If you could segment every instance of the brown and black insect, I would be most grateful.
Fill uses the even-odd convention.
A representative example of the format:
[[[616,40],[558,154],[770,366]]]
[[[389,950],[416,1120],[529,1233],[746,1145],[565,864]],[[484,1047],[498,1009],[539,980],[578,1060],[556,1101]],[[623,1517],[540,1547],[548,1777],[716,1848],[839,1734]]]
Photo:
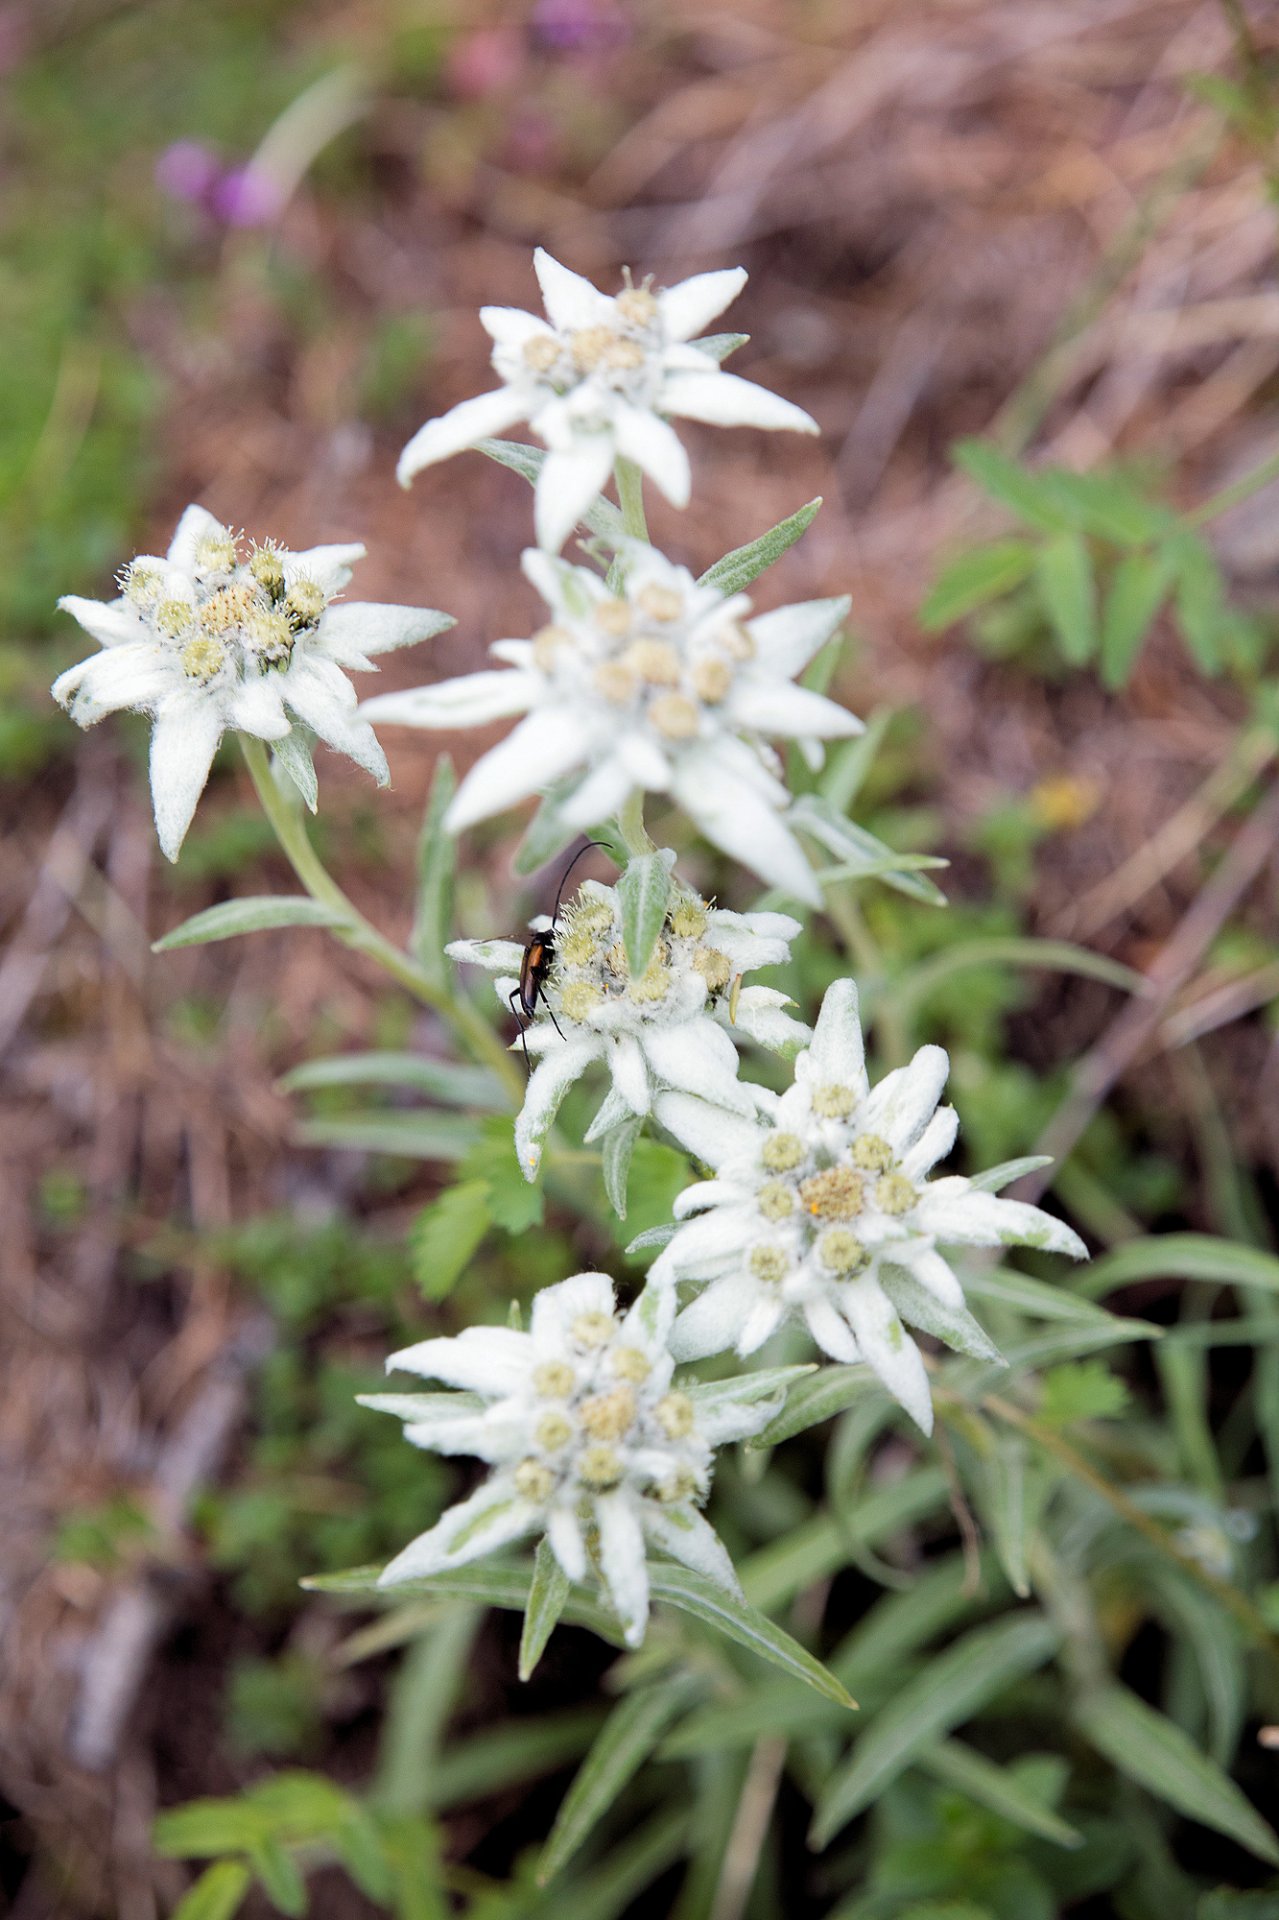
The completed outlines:
[[[565,1038],[549,1002],[545,1001],[545,987],[553,967],[556,953],[556,934],[565,886],[575,866],[593,848],[602,847],[602,843],[588,841],[572,859],[561,878],[550,926],[533,932],[525,945],[521,962],[519,984],[508,997],[511,1010],[518,1023],[527,1068],[530,1064],[525,1033],[533,1022],[540,998],[558,1035]]]

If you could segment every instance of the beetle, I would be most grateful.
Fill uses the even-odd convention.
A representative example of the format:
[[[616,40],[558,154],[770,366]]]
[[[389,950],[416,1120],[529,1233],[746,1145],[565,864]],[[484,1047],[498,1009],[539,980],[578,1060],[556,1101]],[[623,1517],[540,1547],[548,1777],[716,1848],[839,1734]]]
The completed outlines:
[[[603,843],[588,841],[572,859],[561,878],[550,926],[532,933],[523,950],[518,986],[511,991],[508,1002],[519,1025],[527,1069],[529,1062],[527,1043],[524,1037],[535,1016],[540,998],[557,1032],[564,1039],[553,1010],[544,997],[546,984],[554,964],[556,949],[556,932],[565,886],[575,866],[593,848],[603,848]]]

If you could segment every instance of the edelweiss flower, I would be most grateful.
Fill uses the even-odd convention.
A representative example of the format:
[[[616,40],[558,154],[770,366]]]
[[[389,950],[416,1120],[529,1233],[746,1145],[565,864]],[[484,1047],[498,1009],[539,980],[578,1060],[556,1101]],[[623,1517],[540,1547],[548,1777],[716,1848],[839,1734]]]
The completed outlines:
[[[743,974],[789,960],[789,942],[802,930],[795,920],[777,913],[738,914],[711,908],[693,893],[675,892],[643,978],[631,978],[623,942],[620,900],[616,889],[588,880],[564,912],[555,933],[553,966],[538,1005],[546,1011],[526,1028],[523,1038],[529,1053],[545,1056],[532,1073],[515,1127],[516,1150],[527,1179],[535,1178],[543,1142],[567,1089],[594,1061],[607,1061],[613,1086],[585,1137],[590,1143],[629,1116],[648,1114],[659,1089],[681,1089],[708,1108],[754,1116],[762,1091],[738,1081],[738,1052],[730,1033],[740,1032],[779,1052],[793,1052],[809,1038],[809,1029],[783,1012],[789,998],[772,988],[739,985]],[[496,991],[504,1004],[512,1005],[523,949],[512,941],[459,941],[447,946],[449,956],[497,972]]]
[[[533,256],[548,319],[501,306],[481,309],[480,321],[495,343],[491,362],[504,384],[426,423],[403,450],[397,470],[402,485],[420,470],[525,421],[550,449],[536,485],[535,518],[539,544],[555,552],[600,492],[620,455],[636,463],[675,506],[686,506],[691,488],[688,455],[668,422],[669,415],[717,424],[818,432],[809,414],[754,383],[722,371],[716,357],[693,340],[737,296],[748,277],[742,268],[702,274],[659,292],[629,284],[613,298],[539,250]]]
[[[521,714],[526,716],[506,739],[481,758],[463,782],[444,820],[449,831],[460,831],[583,767],[586,774],[559,806],[564,821],[585,830],[616,813],[633,788],[670,793],[709,840],[771,882],[812,905],[821,897],[802,850],[782,818],[790,798],[763,737],[795,738],[806,744],[861,732],[863,723],[838,704],[791,682],[836,629],[848,610],[847,598],[810,601],[751,618],[745,595],[726,597],[644,543],[628,542],[622,550],[625,586],[615,594],[597,574],[532,549],[524,554],[523,569],[551,608],[552,620],[530,640],[496,642],[491,651],[512,670],[479,672],[431,687],[375,698],[361,709],[371,719],[420,727],[454,729]]]
[[[156,826],[164,853],[176,860],[224,730],[232,729],[272,742],[305,780],[310,761],[293,735],[296,721],[371,772],[382,785],[389,777],[384,754],[367,722],[354,717],[357,697],[343,670],[374,670],[368,655],[413,643],[452,626],[451,618],[429,610],[373,604],[330,604],[366,550],[360,544],[330,545],[293,553],[270,544],[253,545],[244,559],[237,539],[203,508],[187,507],[165,557],[140,556],[121,573],[122,596],[109,604],[68,595],[59,600],[103,649],[59,676],[51,691],[79,725],[89,727],[109,713],[130,708],[154,716],[150,763]]]
[[[596,1572],[633,1646],[643,1639],[650,1600],[645,1548],[654,1546],[736,1594],[740,1590],[727,1552],[697,1509],[708,1495],[713,1447],[760,1431],[777,1407],[768,1375],[683,1389],[672,1386],[673,1361],[667,1343],[674,1307],[672,1291],[648,1287],[625,1316],[616,1312],[612,1282],[601,1273],[582,1273],[541,1291],[533,1302],[530,1331],[473,1327],[455,1338],[429,1340],[394,1355],[387,1364],[463,1390],[448,1394],[366,1396],[361,1404],[403,1417],[407,1439],[434,1452],[477,1455],[494,1469],[478,1491],[454,1507],[387,1565],[378,1584],[391,1586],[463,1565],[532,1533],[545,1533],[564,1572],[578,1583]]]
[[[726,1114],[716,1125],[681,1094],[662,1095],[655,1104],[658,1119],[714,1170],[715,1178],[687,1189],[675,1204],[677,1216],[701,1215],[680,1228],[654,1264],[652,1280],[710,1282],[677,1320],[671,1346],[680,1359],[734,1349],[743,1356],[758,1349],[786,1317],[802,1317],[818,1345],[839,1362],[864,1361],[927,1433],[933,1422],[923,1360],[901,1324],[904,1319],[964,1353],[1000,1357],[964,1304],[963,1289],[937,1244],[1025,1245],[1086,1258],[1085,1246],[1065,1224],[1033,1206],[997,1197],[964,1177],[924,1178],[953,1147],[959,1121],[952,1107],[937,1107],[950,1065],[943,1049],[928,1045],[871,1090],[866,1076],[855,986],[842,980],[828,989],[809,1049],[796,1059],[793,1085],[756,1124]]]

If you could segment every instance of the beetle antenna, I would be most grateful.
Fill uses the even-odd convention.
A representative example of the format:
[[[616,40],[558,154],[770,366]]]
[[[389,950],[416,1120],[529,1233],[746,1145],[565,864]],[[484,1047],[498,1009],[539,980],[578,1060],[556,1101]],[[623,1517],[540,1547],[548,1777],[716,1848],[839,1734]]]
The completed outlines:
[[[578,862],[593,848],[608,851],[604,843],[587,841],[570,862],[561,878],[552,920],[553,925],[557,922],[567,881]]]

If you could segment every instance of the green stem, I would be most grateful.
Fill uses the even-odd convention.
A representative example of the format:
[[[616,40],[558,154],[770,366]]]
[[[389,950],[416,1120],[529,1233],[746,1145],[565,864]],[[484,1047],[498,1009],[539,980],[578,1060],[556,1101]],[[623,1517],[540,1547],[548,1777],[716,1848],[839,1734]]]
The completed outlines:
[[[648,834],[644,822],[644,789],[638,788],[632,790],[620,811],[618,818],[618,827],[627,850],[632,855],[643,855],[655,851],[655,844]]]
[[[1234,483],[1212,496],[1199,507],[1183,516],[1183,523],[1193,529],[1205,524],[1251,496],[1279,477],[1279,453]]]
[[[347,946],[376,960],[402,987],[442,1016],[471,1055],[493,1069],[518,1105],[524,1096],[520,1072],[493,1030],[470,1004],[439,987],[409,955],[393,945],[358,909],[324,867],[308,835],[302,817],[286,800],[272,775],[264,745],[254,737],[239,736],[248,771],[265,814],[288,861],[308,894],[340,915],[345,924],[332,930]]]
[[[630,460],[619,457],[615,465],[615,476],[624,532],[630,537],[647,542],[649,537],[643,499],[643,480],[639,468]]]

